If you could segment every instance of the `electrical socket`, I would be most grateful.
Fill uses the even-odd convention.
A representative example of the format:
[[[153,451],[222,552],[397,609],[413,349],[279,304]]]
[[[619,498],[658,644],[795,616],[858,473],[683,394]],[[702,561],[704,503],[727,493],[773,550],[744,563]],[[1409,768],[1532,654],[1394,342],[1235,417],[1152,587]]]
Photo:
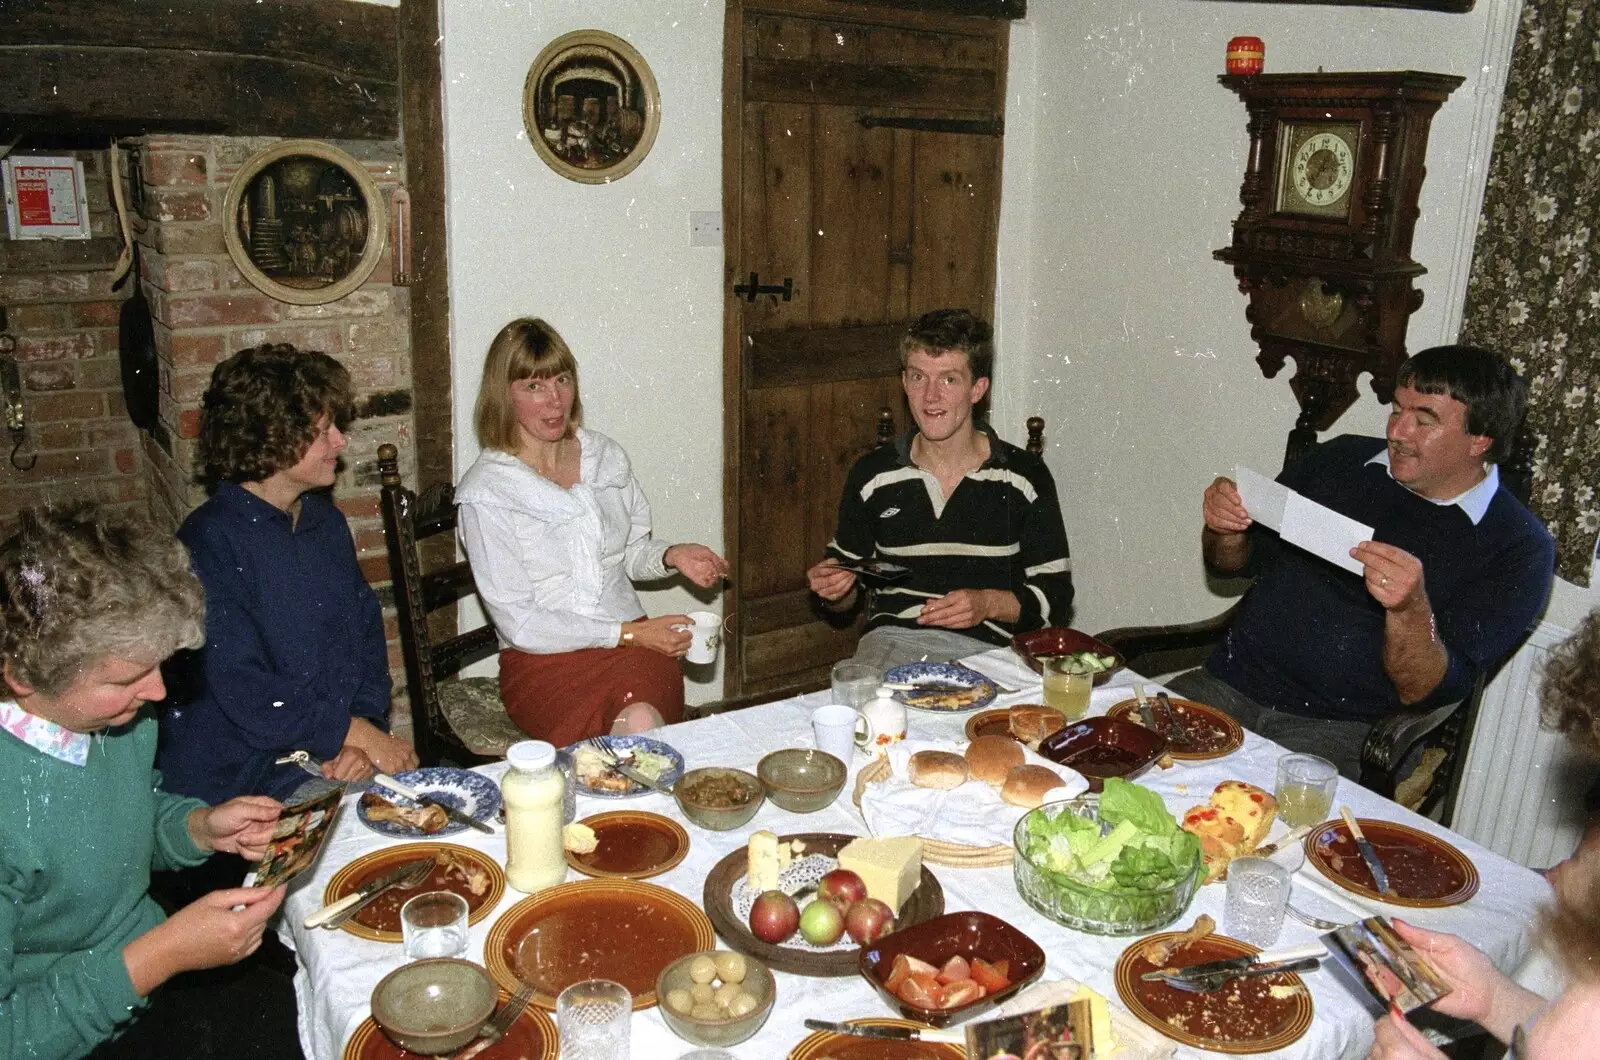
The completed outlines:
[[[722,219],[719,211],[690,211],[689,216],[689,246],[694,247],[720,247],[722,243]]]

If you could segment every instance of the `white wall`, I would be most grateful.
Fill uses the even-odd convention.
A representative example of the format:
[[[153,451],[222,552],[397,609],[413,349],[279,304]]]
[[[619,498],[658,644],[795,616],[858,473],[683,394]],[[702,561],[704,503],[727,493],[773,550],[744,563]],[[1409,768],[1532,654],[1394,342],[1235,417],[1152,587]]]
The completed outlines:
[[[722,550],[721,249],[688,246],[688,212],[720,210],[720,112],[722,3],[699,0],[587,3],[564,0],[511,3],[441,0],[457,476],[478,455],[471,417],[486,347],[501,325],[520,314],[543,316],[559,330],[579,358],[586,425],[614,437],[628,452],[653,506],[656,535],[669,541],[697,540]],[[612,185],[582,185],[563,178],[543,164],[527,140],[521,117],[522,84],[530,65],[547,42],[568,31],[602,29],[628,40],[648,62],[662,91],[662,124],[652,151],[636,170]],[[683,590],[645,593],[645,607],[654,615],[703,606]],[[692,674],[688,697],[694,703],[720,695],[720,676],[697,681]]]

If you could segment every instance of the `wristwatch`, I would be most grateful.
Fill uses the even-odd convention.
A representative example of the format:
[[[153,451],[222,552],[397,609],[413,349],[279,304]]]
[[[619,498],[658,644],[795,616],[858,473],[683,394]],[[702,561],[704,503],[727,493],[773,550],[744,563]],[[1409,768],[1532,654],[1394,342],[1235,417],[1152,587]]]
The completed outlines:
[[[619,647],[626,648],[633,646],[635,634],[631,631],[629,631],[624,628],[620,637]]]

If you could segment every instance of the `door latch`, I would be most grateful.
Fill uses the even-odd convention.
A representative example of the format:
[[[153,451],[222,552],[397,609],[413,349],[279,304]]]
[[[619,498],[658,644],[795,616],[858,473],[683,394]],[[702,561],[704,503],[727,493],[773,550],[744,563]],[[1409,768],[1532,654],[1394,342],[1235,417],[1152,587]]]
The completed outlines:
[[[781,285],[772,284],[764,285],[759,282],[758,272],[751,271],[748,284],[735,284],[732,290],[735,295],[744,297],[747,302],[754,303],[759,295],[773,295],[785,302],[791,301],[793,296],[793,281],[791,277],[785,277]]]

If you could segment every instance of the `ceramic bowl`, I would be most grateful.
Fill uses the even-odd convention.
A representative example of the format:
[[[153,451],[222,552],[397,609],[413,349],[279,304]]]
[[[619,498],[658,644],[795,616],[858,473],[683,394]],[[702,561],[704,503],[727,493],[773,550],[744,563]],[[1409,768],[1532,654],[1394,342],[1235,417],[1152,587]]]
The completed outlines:
[[[1085,651],[1116,657],[1116,661],[1110,668],[1096,673],[1093,682],[1096,686],[1103,684],[1125,664],[1121,655],[1109,646],[1085,633],[1065,627],[1048,627],[1014,635],[1011,644],[1014,651],[1034,672],[1043,675],[1042,659],[1049,656],[1064,655]]]
[[[1138,774],[1166,752],[1169,742],[1165,736],[1120,718],[1094,716],[1071,722],[1039,743],[1038,754],[1079,773],[1089,782],[1089,791],[1099,793],[1107,777],[1130,778]]]
[[[757,1000],[756,1008],[743,1016],[714,1019],[700,1019],[674,1008],[669,999],[673,990],[689,990],[693,984],[689,971],[694,959],[703,956],[714,956],[715,951],[702,951],[683,956],[663,969],[657,978],[656,995],[660,1002],[659,1010],[670,1029],[682,1039],[703,1046],[728,1046],[745,1041],[761,1029],[773,1009],[776,990],[773,975],[764,963],[750,956],[745,956],[746,976],[741,986]]]
[[[768,754],[759,761],[757,772],[769,799],[782,808],[795,813],[811,813],[832,804],[844,786],[847,770],[845,763],[833,755],[815,749],[789,748]]]
[[[969,1019],[1005,1000],[1041,974],[1046,960],[1044,952],[1031,938],[1007,922],[984,912],[964,911],[941,916],[894,932],[860,949],[858,972],[875,988],[883,999],[906,1019],[938,1027]],[[926,1008],[910,1002],[892,992],[886,984],[893,971],[895,959],[901,954],[924,961],[941,970],[953,957],[980,958],[993,964],[1004,960],[1010,985],[952,1008]]]
[[[497,1005],[497,987],[487,972],[478,965],[455,957],[418,960],[394,970],[377,983],[370,998],[372,1018],[390,1039],[407,1051],[424,1055],[439,1055],[454,1052],[472,1040]]]
[[[755,775],[742,770],[718,767],[707,767],[687,771],[674,787],[674,794],[680,809],[691,822],[708,830],[725,831],[740,827],[752,818],[765,800],[763,783]],[[713,807],[694,801],[696,782],[718,777],[730,777],[740,784],[749,797],[743,804],[730,807]]]

